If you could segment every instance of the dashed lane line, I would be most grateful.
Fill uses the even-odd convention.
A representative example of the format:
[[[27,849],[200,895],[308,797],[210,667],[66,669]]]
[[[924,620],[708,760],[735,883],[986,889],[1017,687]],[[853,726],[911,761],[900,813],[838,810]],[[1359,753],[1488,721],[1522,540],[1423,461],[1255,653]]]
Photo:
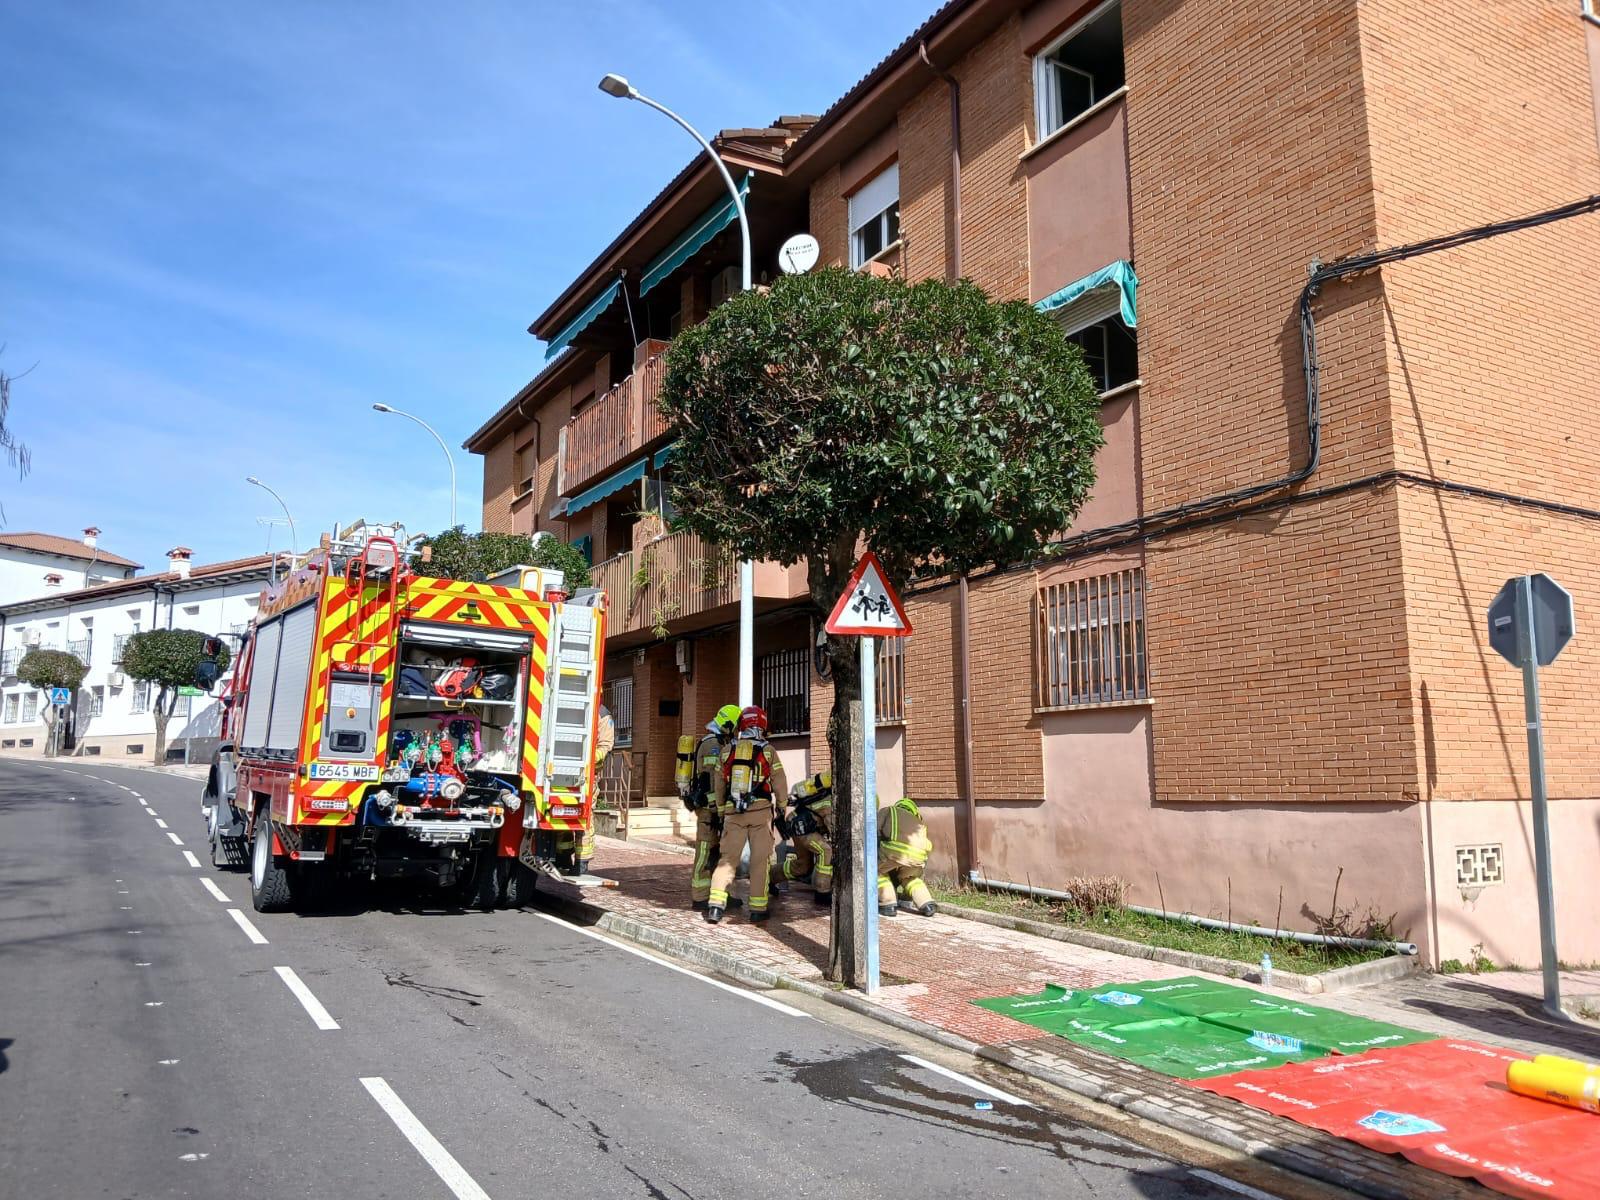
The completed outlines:
[[[382,1077],[363,1077],[359,1081],[458,1200],[490,1200],[487,1193],[478,1185],[460,1164],[427,1129],[398,1096]]]
[[[245,934],[253,944],[264,945],[268,944],[268,940],[244,915],[238,908],[231,908],[227,910],[229,915]]]
[[[319,1030],[337,1030],[341,1028],[309,988],[289,966],[278,966],[273,969],[306,1011]]]
[[[211,894],[211,896],[220,902],[227,903],[231,902],[230,898],[222,891],[214,881],[209,878],[203,877],[200,880],[201,885]]]

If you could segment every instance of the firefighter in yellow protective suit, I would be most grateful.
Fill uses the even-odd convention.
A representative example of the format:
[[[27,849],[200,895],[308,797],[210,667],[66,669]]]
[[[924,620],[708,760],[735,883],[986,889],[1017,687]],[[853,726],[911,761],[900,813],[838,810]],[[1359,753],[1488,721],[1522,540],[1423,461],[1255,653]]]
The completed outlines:
[[[782,865],[782,878],[792,881],[813,880],[815,902],[819,905],[830,905],[833,880],[831,826],[832,792],[831,772],[825,771],[811,776],[797,785],[791,798],[792,812],[780,828],[790,840],[793,850],[786,856]]]
[[[713,874],[705,920],[714,924],[720,922],[729,903],[728,890],[734,879],[744,850],[749,847],[749,909],[752,922],[768,920],[774,821],[788,788],[781,762],[767,740],[768,717],[760,707],[750,706],[740,712],[737,739],[722,750],[720,770],[713,777],[716,804],[723,821],[723,833],[719,848],[720,860]]]
[[[691,896],[693,909],[701,912],[708,908],[712,876],[722,831],[722,823],[714,802],[714,778],[720,771],[722,750],[735,738],[741,709],[736,704],[721,706],[706,727],[707,732],[697,739],[691,734],[679,739],[676,779],[682,801],[696,819],[695,854],[691,876]]]
[[[910,797],[905,797],[878,813],[878,853],[879,865],[878,894],[880,915],[890,917],[897,914],[897,896],[909,908],[924,916],[934,916],[934,902],[922,876],[932,845],[918,807]]]

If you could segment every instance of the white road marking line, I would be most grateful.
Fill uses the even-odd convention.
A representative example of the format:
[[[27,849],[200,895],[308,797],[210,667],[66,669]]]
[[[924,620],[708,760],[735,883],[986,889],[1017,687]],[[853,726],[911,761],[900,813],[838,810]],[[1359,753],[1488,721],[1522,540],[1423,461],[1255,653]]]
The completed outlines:
[[[145,1002],[144,1007],[159,1007],[163,1006],[164,1002]]]
[[[218,901],[226,903],[230,902],[230,898],[216,885],[214,881],[203,876],[200,880],[203,887]]]
[[[336,1030],[340,1027],[313,993],[291,968],[286,966],[277,966],[274,970],[311,1017],[319,1030]]]
[[[137,929],[131,929],[126,932],[131,935],[138,935],[143,933],[143,930]]]
[[[180,847],[184,845],[183,841],[175,834],[168,830],[167,835],[173,844]]]
[[[132,911],[132,906],[119,906],[120,911]]]
[[[179,1156],[180,1161],[189,1162],[194,1162],[203,1160],[209,1157],[209,1152],[193,1152]]]
[[[184,857],[191,868],[199,868],[201,864],[197,857],[191,851],[185,850],[183,852]]]
[[[1019,1097],[967,1076],[936,1063],[910,1054],[900,1054],[901,1058],[1006,1103],[1027,1108],[1035,1107],[1031,1103]]]
[[[769,1007],[790,1016],[812,1019],[811,1014],[754,992],[703,975],[631,946],[543,912],[534,912],[536,916],[640,958],[736,995]]]
[[[164,820],[157,818],[156,821],[158,828],[167,829],[168,825]]]
[[[361,1083],[458,1200],[489,1200],[488,1194],[477,1184],[459,1163],[422,1124],[382,1077],[362,1077]]]
[[[135,961],[133,965],[137,967],[148,967],[154,964],[148,961]]]
[[[1254,1200],[1281,1200],[1275,1195],[1252,1187],[1202,1169],[1191,1169],[1188,1174]]]
[[[175,1065],[179,1063],[179,1059],[174,1058],[172,1059],[158,1060],[158,1065]]]
[[[259,932],[255,927],[243,914],[238,908],[229,908],[228,914],[254,944],[263,945],[268,944],[268,939]]]

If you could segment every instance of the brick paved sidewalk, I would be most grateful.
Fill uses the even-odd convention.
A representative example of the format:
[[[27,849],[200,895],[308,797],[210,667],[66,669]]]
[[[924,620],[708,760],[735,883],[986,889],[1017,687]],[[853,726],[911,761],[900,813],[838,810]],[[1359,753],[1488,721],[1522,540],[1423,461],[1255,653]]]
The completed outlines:
[[[1079,1094],[1269,1162],[1373,1196],[1445,1198],[1487,1195],[1479,1185],[1437,1173],[1224,1099],[1054,1037],[970,1004],[974,998],[1040,990],[1047,982],[1078,989],[1119,981],[1177,977],[1194,971],[944,915],[927,918],[905,914],[880,922],[882,988],[874,998],[834,996],[892,1023],[909,1018],[930,1035]],[[741,909],[713,927],[689,907],[689,857],[662,847],[601,838],[592,870],[619,883],[616,889],[579,889],[541,882],[541,887],[621,921],[667,951],[736,966],[747,975],[820,986],[827,955],[829,910],[814,903],[809,889],[796,887],[774,904],[773,917],[765,926],[751,925]],[[1561,1027],[1538,1018],[1538,994],[1527,995],[1525,982],[1495,988],[1478,977],[1420,976],[1297,1001],[1382,1019],[1437,1034],[1600,1060],[1600,1032],[1585,1026]]]

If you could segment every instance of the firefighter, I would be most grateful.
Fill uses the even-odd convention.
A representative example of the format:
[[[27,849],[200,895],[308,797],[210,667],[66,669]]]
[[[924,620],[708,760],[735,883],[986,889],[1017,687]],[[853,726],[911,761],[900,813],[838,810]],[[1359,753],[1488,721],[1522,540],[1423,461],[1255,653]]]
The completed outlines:
[[[721,706],[706,727],[707,732],[688,750],[692,757],[685,767],[689,778],[681,784],[684,804],[696,817],[695,857],[691,877],[692,908],[698,912],[708,909],[712,873],[717,863],[719,842],[722,835],[722,820],[714,801],[714,777],[719,773],[722,751],[736,736],[741,709],[737,704]]]
[[[740,712],[736,740],[722,749],[720,769],[713,774],[714,796],[724,829],[719,848],[720,860],[712,877],[705,919],[712,924],[720,922],[729,903],[728,889],[734,879],[743,852],[749,847],[749,909],[752,922],[764,922],[769,916],[769,890],[772,879],[773,824],[781,803],[778,798],[787,794],[787,782],[778,756],[767,740],[768,721],[763,709],[751,705]]]
[[[891,917],[897,914],[897,896],[909,908],[924,916],[934,916],[935,909],[932,897],[921,877],[932,845],[918,807],[910,797],[904,797],[878,814],[878,851],[879,865],[878,894],[880,916]]]
[[[790,840],[793,850],[785,857],[781,870],[782,878],[791,881],[813,881],[815,904],[830,905],[833,879],[831,832],[832,787],[831,772],[821,772],[796,785],[791,800],[793,810],[779,830]]]

